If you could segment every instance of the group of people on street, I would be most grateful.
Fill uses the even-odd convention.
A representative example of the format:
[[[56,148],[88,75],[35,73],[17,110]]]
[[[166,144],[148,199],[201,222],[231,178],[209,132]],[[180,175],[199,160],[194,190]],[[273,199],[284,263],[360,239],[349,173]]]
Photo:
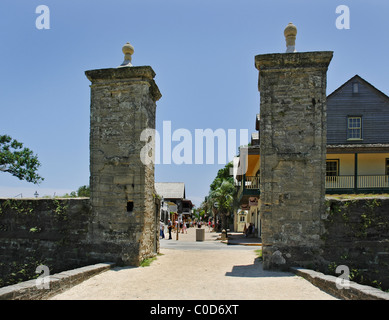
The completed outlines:
[[[176,221],[174,226],[173,222],[169,219],[168,220],[167,227],[169,236],[168,240],[172,239],[172,231],[175,230],[180,233],[187,234],[187,230],[188,226],[196,226],[201,229],[202,225],[208,226],[208,231],[214,230],[219,227],[221,227],[218,220],[216,224],[211,218],[208,222],[204,222],[200,220],[196,222],[190,223],[190,224],[184,220]],[[255,226],[252,222],[247,228],[245,224],[244,231],[243,231],[246,237],[248,237],[255,234]],[[160,224],[160,238],[165,240],[165,224],[161,219]]]
[[[172,239],[171,233],[173,229],[177,229],[176,231],[180,232],[184,234],[185,232],[187,235],[187,223],[184,221],[186,220],[176,221],[176,225],[175,227],[170,219],[168,219],[168,223],[167,225],[169,236],[168,240]],[[165,226],[163,222],[164,221],[160,221],[160,238],[163,239],[165,238]]]
[[[175,230],[179,232],[187,234],[187,228],[191,226],[196,226],[201,229],[202,225],[207,225],[209,230],[214,229],[215,225],[214,221],[210,219],[207,223],[200,220],[196,222],[196,221],[191,222],[193,221],[188,222],[184,220],[176,221],[175,220],[175,225],[169,218],[168,220],[167,227],[169,236],[168,240],[172,239],[172,235],[171,234],[173,230]],[[161,219],[160,224],[160,237],[161,239],[165,239],[165,225],[163,221]]]

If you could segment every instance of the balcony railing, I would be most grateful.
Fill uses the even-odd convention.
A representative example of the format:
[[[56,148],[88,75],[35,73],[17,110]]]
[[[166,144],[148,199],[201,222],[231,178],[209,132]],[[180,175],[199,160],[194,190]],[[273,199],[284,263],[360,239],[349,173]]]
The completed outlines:
[[[258,176],[245,176],[245,174],[242,178],[242,181],[240,181],[240,187],[237,195],[238,199],[241,199],[243,195],[259,195],[260,177]]]
[[[246,189],[259,189],[259,176],[245,176],[245,183],[244,185]]]
[[[389,191],[389,175],[360,175],[356,177],[356,180],[354,175],[348,175],[344,176],[326,176],[326,189],[328,193],[345,190],[353,191],[358,192],[364,191],[365,192],[372,191],[370,192],[379,191]]]
[[[355,175],[347,175],[343,176],[327,176],[325,183],[326,193],[330,194],[347,193],[365,193],[370,192],[385,193],[389,193],[389,175],[359,175],[355,181]],[[239,201],[244,195],[251,196],[258,196],[260,192],[260,176],[243,176],[241,181],[238,182],[239,189],[237,195]]]
[[[326,176],[326,189],[339,189],[350,188],[354,188],[355,183],[355,179],[354,175],[348,175],[346,176]]]

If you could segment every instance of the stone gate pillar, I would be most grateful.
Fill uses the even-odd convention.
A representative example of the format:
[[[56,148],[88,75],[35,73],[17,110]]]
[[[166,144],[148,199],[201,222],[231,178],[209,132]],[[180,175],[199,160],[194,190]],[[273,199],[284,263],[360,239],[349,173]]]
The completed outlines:
[[[90,131],[90,173],[91,203],[93,215],[89,237],[91,248],[90,256],[92,260],[116,262],[121,265],[138,265],[144,259],[156,254],[159,248],[159,225],[154,186],[154,163],[146,164],[141,161],[141,150],[148,141],[141,141],[140,136],[145,128],[155,129],[156,102],[160,99],[161,95],[154,80],[155,74],[150,66],[133,67],[131,63],[131,56],[134,51],[133,47],[128,43],[122,48],[125,55],[124,63],[117,68],[102,69],[86,71],[86,76],[91,82]]]
[[[260,112],[260,178],[263,260],[265,269],[286,269],[292,265],[305,265],[313,263],[320,247],[321,215],[324,209],[325,193],[326,124],[326,74],[334,52],[296,52],[294,42],[298,29],[290,23],[285,30],[287,45],[287,53],[259,55],[255,57],[255,66],[259,70]]]

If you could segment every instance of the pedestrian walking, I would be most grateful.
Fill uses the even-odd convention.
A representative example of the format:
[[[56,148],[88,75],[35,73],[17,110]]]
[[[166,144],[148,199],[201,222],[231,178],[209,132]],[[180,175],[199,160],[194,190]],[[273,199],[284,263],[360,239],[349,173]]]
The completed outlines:
[[[163,239],[165,238],[164,233],[164,224],[162,220],[160,222],[160,238]]]
[[[170,219],[168,219],[168,225],[169,239],[170,241],[172,238],[172,234],[171,236],[172,228],[172,223]]]
[[[185,220],[183,222],[182,233],[186,233],[187,235],[187,226]]]

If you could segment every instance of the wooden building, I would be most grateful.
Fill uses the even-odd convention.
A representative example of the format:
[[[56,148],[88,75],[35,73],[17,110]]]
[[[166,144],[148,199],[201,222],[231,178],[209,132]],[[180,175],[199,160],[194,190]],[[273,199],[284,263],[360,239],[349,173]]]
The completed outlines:
[[[188,199],[186,199],[185,186],[184,182],[155,182],[155,188],[156,192],[161,199],[160,220],[167,224],[168,219],[174,221],[178,219],[188,219],[192,214],[193,203]]]
[[[389,193],[389,97],[359,76],[357,74],[327,97],[327,135],[326,192],[330,194],[357,193]]]

